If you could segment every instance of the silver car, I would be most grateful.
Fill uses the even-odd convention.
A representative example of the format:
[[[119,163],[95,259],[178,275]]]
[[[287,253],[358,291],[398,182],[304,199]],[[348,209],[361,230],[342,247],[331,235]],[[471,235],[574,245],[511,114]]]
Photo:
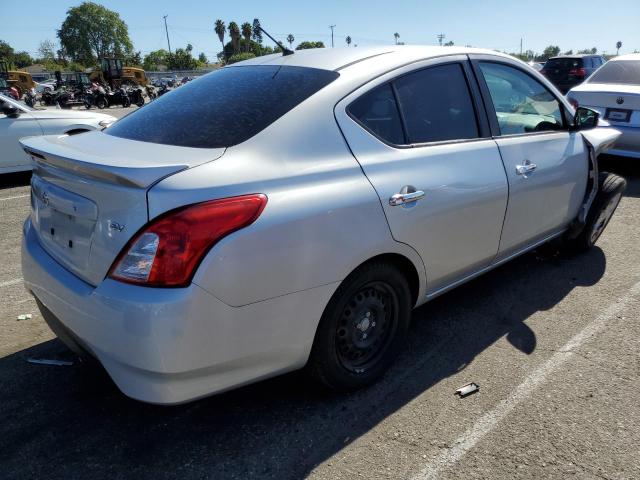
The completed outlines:
[[[336,391],[361,387],[378,379],[403,347],[412,308],[551,239],[561,238],[574,249],[587,249],[595,243],[617,206],[625,186],[623,178],[597,172],[596,156],[620,135],[612,128],[595,128],[599,115],[587,109],[574,110],[551,84],[524,63],[495,52],[475,48],[401,47],[318,49],[252,59],[203,76],[122,119],[104,131],[75,136],[33,138],[21,142],[34,161],[31,214],[24,225],[23,276],[53,331],[73,349],[96,356],[125,395],[148,402],[166,404],[184,402],[303,367]]]

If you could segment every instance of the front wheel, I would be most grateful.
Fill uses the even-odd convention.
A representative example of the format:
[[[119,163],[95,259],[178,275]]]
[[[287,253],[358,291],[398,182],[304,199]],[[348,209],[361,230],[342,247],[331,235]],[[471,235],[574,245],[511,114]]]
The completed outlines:
[[[96,102],[96,106],[100,109],[104,109],[108,107],[108,103],[106,99],[104,98],[98,98]]]
[[[138,107],[140,107],[144,106],[145,102],[144,98],[142,97],[140,97],[136,103]]]
[[[581,232],[576,238],[567,240],[566,245],[569,249],[575,252],[585,252],[594,246],[608,224],[619,203],[626,188],[627,183],[625,179],[617,175],[606,172],[599,173],[599,188],[590,210],[587,216],[585,226]]]
[[[324,312],[317,330],[307,369],[318,381],[331,389],[341,391],[360,388],[372,383],[380,378],[398,354],[405,342],[410,321],[411,297],[409,286],[406,277],[391,263],[380,261],[366,264],[350,274],[334,294]]]

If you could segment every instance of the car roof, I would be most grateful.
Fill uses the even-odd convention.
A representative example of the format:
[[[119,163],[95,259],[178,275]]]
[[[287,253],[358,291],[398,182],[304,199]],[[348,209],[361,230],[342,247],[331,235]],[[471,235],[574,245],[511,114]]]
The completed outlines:
[[[556,56],[549,58],[549,60],[558,59],[573,58],[580,59],[578,58],[593,57],[599,57],[602,55],[598,54],[574,54],[572,55],[562,55]]]
[[[384,59],[385,63],[390,64],[395,63],[399,64],[446,55],[469,54],[488,54],[511,58],[505,54],[491,50],[466,47],[449,46],[445,47],[433,46],[413,46],[392,45],[388,46],[358,47],[321,48],[298,50],[292,55],[275,54],[258,57],[231,65],[230,67],[254,65],[282,65],[306,67],[337,71],[366,60],[378,57],[378,61]]]
[[[631,54],[627,54],[614,57],[609,60],[610,61],[618,61],[631,60],[640,61],[640,53],[633,53]]]

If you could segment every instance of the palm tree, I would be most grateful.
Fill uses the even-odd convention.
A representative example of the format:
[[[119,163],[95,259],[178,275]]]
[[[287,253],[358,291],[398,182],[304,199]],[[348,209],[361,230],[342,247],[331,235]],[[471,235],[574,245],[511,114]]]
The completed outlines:
[[[345,39],[345,40],[347,44],[347,46],[351,46],[350,45],[352,41],[351,37],[349,36],[348,35]]]
[[[234,53],[238,53],[239,49],[240,30],[236,22],[233,21],[229,23],[228,30],[230,35]]]
[[[398,44],[398,40],[400,37],[401,36],[397,33],[394,33],[395,42],[396,46]]]
[[[244,37],[245,41],[245,47],[247,52],[250,50],[251,44],[250,45],[251,37],[253,32],[251,23],[245,22],[244,22],[241,27],[242,36]]]
[[[219,20],[216,20],[214,29],[222,45],[223,51],[224,53],[224,44],[225,28],[225,24],[221,19],[217,19]]]
[[[293,41],[294,43],[295,37],[292,35],[294,34],[288,34],[287,38],[286,39],[289,44],[290,44],[290,49],[292,46]]]

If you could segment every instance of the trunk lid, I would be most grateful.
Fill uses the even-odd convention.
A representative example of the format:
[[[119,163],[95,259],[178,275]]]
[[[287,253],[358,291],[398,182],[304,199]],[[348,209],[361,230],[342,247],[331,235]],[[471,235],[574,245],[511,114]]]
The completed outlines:
[[[127,242],[148,220],[147,190],[156,183],[170,175],[221,157],[225,149],[199,149],[146,143],[109,136],[98,131],[74,136],[47,136],[22,139],[21,144],[34,161],[31,198],[31,220],[40,242],[44,249],[63,266],[90,284],[96,285],[102,281],[116,257]]]
[[[630,85],[618,85],[591,83],[585,83],[571,90],[568,94],[568,98],[576,100],[580,106],[589,107],[599,112],[602,118],[612,125],[640,127],[640,86]]]

